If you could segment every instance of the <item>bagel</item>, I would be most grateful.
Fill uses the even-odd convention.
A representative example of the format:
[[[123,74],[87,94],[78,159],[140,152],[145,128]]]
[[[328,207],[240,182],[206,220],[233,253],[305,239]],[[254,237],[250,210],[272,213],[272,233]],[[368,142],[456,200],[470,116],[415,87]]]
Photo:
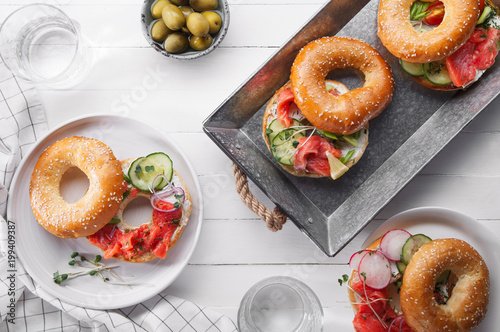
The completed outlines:
[[[418,83],[430,89],[448,91],[467,88],[481,77],[485,70],[492,66],[499,49],[498,40],[500,36],[500,18],[498,8],[491,2],[487,0],[460,0],[424,1],[430,5],[423,5],[423,1],[405,0],[381,0],[378,9],[378,36],[387,50],[399,59],[403,70],[407,73]]]
[[[384,46],[395,56],[406,61],[414,63],[424,63],[438,61],[450,55],[466,42],[472,34],[480,14],[480,0],[442,0],[446,8],[446,14],[441,24],[431,31],[420,32],[413,28],[410,18],[410,10],[415,0],[380,0],[378,12],[378,35]]]
[[[436,239],[421,246],[412,257],[402,276],[393,272],[392,278],[395,282],[382,289],[373,289],[365,284],[361,286],[359,272],[353,269],[348,281],[348,296],[355,315],[353,323],[356,330],[367,331],[381,330],[388,331],[469,331],[476,328],[486,315],[489,298],[489,271],[483,259],[475,249],[463,240],[453,239]],[[446,286],[446,292],[451,294],[445,303],[438,303],[436,296],[436,287],[438,279],[446,270],[450,271]],[[381,237],[368,246],[365,250],[373,252],[380,251]],[[373,308],[360,305],[366,303],[367,295]],[[400,282],[400,289],[395,285]]]
[[[75,238],[89,236],[105,226],[119,209],[124,190],[123,177],[120,161],[117,160],[109,147],[97,139],[73,136],[59,140],[48,147],[39,157],[32,172],[29,189],[32,210],[37,222],[49,232],[61,238]],[[59,188],[61,180],[65,172],[72,167],[78,167],[89,178],[89,188],[83,197],[75,203],[67,203],[60,193]]]
[[[405,271],[400,294],[401,306],[407,324],[415,331],[469,331],[477,327],[486,314],[489,297],[489,271],[483,259],[475,249],[464,241],[456,239],[438,239],[424,245],[415,253]],[[446,270],[450,270],[457,278],[451,296],[445,304],[438,304],[433,298],[434,285],[439,275]]]
[[[156,211],[152,210],[152,216],[139,226],[133,226],[127,223],[123,216],[125,210],[129,203],[140,197],[151,200],[152,193],[150,192],[139,190],[132,185],[128,184],[126,197],[123,200],[113,220],[118,222],[109,224],[94,234],[88,237],[89,243],[100,248],[103,252],[104,259],[112,258],[128,262],[139,263],[143,263],[158,257],[165,258],[167,251],[174,247],[185,228],[188,222],[192,207],[192,202],[190,194],[184,182],[178,173],[174,169],[172,181],[175,185],[182,188],[184,193],[184,201],[179,211],[181,215],[179,219],[173,220],[165,215],[167,219],[159,223],[154,220]],[[131,164],[135,159],[122,160],[122,166],[124,174],[128,174],[128,170]],[[166,233],[161,233],[163,228]]]
[[[368,144],[368,126],[361,130],[357,139],[357,147],[353,145],[341,138],[338,140],[333,141],[337,147],[341,152],[341,157],[345,157],[351,150],[354,152],[350,158],[345,161],[345,167],[350,168],[356,164],[363,154]],[[271,127],[271,123],[276,120],[277,121],[278,116],[277,111],[280,94],[285,91],[293,89],[290,81],[275,92],[275,93],[268,103],[263,116],[262,125],[262,132],[263,138],[269,151],[273,154],[272,149],[272,143],[269,139],[269,131]],[[298,169],[293,165],[288,165],[278,162],[282,168],[294,176],[318,178],[332,176],[328,172],[320,174],[307,169]],[[312,131],[312,125],[302,113],[300,109],[294,106],[294,108],[290,115],[291,118],[301,123],[302,128],[292,127],[298,130],[306,130],[306,138],[312,132],[315,136],[320,132],[316,130]],[[327,79],[325,84],[330,88],[334,88],[340,94],[346,93],[350,90],[341,83]],[[331,141],[331,139],[324,137],[322,138]]]
[[[385,109],[392,99],[394,88],[394,80],[389,66],[377,50],[363,41],[345,37],[324,37],[311,42],[301,49],[293,63],[290,77],[296,104],[312,125],[330,132],[348,135],[365,128],[369,120],[377,116]],[[349,67],[359,69],[364,75],[364,85],[339,96],[330,95],[325,87],[324,81],[330,71]]]

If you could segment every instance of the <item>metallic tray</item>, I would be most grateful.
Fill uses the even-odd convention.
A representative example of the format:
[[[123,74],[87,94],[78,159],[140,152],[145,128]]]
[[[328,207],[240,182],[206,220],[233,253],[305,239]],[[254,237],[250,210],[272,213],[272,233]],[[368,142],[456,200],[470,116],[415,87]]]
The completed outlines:
[[[419,85],[403,72],[396,58],[384,48],[377,36],[377,18],[378,0],[335,0],[325,4],[311,20],[213,113],[204,121],[203,128],[206,133],[289,218],[329,256],[334,256],[367,225],[386,204],[455,136],[483,109],[500,93],[500,66],[495,65],[486,72],[481,79],[465,91],[451,92],[442,92],[430,90]],[[289,80],[290,69],[297,52],[308,42],[326,35],[347,36],[362,39],[378,49],[392,67],[396,85],[394,96],[391,104],[381,115],[370,122],[369,146],[359,162],[338,180],[303,178],[295,177],[282,170],[269,153],[262,137],[262,116],[267,103],[277,89]],[[361,85],[363,80],[356,71],[345,70],[329,74],[329,78],[340,80],[351,89]]]

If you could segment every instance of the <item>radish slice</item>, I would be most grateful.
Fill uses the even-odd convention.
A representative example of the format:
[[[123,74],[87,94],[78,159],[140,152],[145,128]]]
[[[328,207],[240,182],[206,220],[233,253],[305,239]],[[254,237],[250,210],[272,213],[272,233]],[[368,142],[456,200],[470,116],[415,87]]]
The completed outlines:
[[[392,283],[398,280],[401,275],[399,271],[395,261],[390,261],[391,273],[391,280],[390,282]]]
[[[357,252],[352,255],[349,261],[349,267],[353,270],[359,271],[358,270],[360,261],[364,255],[368,252],[370,252],[373,250],[368,250],[364,249],[366,250],[361,250]]]
[[[380,249],[385,256],[390,260],[395,261],[401,261],[402,248],[406,241],[411,235],[410,233],[405,230],[401,229],[395,229],[387,232],[382,238],[380,244]]]
[[[364,255],[361,260],[359,266],[359,277],[361,280],[365,280],[367,286],[376,289],[382,289],[388,286],[391,280],[392,272],[389,261],[384,255],[379,252],[369,252]],[[363,277],[362,272],[364,275]]]

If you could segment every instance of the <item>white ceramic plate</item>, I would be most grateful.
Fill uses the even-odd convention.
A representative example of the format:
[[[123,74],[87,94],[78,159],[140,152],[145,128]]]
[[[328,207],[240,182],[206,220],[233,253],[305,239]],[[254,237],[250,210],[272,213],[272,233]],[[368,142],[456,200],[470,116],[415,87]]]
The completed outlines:
[[[203,219],[203,209],[202,196],[198,179],[190,163],[172,140],[160,131],[144,123],[126,117],[97,115],[80,118],[66,123],[55,129],[37,143],[23,160],[12,183],[8,208],[8,218],[16,223],[16,246],[18,258],[32,278],[45,290],[52,295],[68,303],[84,307],[98,309],[111,309],[124,307],[136,304],[148,299],[160,292],[173,282],[186,265],[197,243]],[[155,259],[149,262],[138,264],[122,262],[114,259],[105,260],[106,264],[119,264],[115,271],[121,274],[134,276],[125,277],[125,280],[142,283],[131,287],[104,283],[99,277],[83,276],[65,281],[62,287],[53,282],[53,273],[57,271],[61,273],[70,272],[77,269],[68,265],[71,253],[75,250],[89,258],[101,253],[99,249],[89,244],[86,238],[72,239],[61,239],[49,233],[37,223],[31,209],[28,189],[32,171],[39,156],[44,149],[59,139],[75,135],[96,138],[110,146],[118,159],[134,158],[158,151],[166,152],[173,161],[174,167],[183,179],[191,194],[193,206],[189,222],[175,247],[168,251],[166,259]]]
[[[475,331],[482,332],[496,331],[500,325],[500,317],[498,314],[500,311],[500,284],[497,278],[500,272],[500,240],[493,235],[487,228],[479,223],[474,219],[454,210],[436,207],[423,207],[409,210],[396,215],[385,222],[370,235],[361,247],[365,248],[388,231],[392,229],[400,228],[408,231],[412,234],[422,233],[434,239],[441,238],[457,238],[466,241],[478,251],[485,261],[489,269],[490,275],[490,295],[487,315],[483,321]]]

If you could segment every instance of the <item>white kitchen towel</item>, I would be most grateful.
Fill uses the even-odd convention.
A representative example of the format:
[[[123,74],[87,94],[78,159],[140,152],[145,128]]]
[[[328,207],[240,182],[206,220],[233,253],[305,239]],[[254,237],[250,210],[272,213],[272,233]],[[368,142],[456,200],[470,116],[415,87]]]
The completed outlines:
[[[173,332],[182,331],[233,332],[238,330],[231,319],[212,310],[201,307],[191,302],[169,295],[161,293],[142,303],[129,307],[116,310],[99,310],[87,309],[71,305],[61,301],[45,291],[29,276],[14,255],[15,241],[15,224],[6,220],[6,210],[8,198],[8,191],[16,168],[34,143],[48,131],[48,127],[44,111],[35,89],[19,80],[0,62],[0,253],[0,331],[151,331],[168,331]]]

